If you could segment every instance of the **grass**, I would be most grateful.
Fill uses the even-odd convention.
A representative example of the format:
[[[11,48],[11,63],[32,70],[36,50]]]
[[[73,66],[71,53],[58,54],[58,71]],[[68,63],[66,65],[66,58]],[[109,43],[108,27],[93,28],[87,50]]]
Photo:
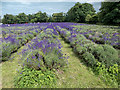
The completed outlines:
[[[68,62],[69,62],[69,66],[68,67],[64,73],[60,73],[58,72],[57,74],[59,78],[57,82],[57,83],[56,87],[59,88],[109,88],[110,86],[105,85],[105,84],[99,77],[95,76],[93,72],[89,70],[88,69],[85,65],[82,64],[84,63],[81,63],[79,58],[77,57],[76,56],[74,52],[73,52],[71,47],[70,49],[70,45],[66,43],[60,38],[62,46],[63,46],[62,50],[64,54],[68,54],[66,55],[70,56]]]
[[[2,87],[2,73],[0,73],[0,90]],[[0,64],[0,72],[2,72],[2,64]]]
[[[20,53],[24,47],[25,46],[21,47],[18,51],[19,52],[14,53],[11,57],[15,57],[14,58],[8,61],[2,63],[2,88],[14,88],[14,78],[16,74],[17,71],[15,70],[19,68],[19,66],[18,62],[20,58],[22,55],[18,55],[18,53]]]
[[[17,69],[18,71],[20,67],[19,62],[20,58],[21,60],[22,54],[21,53],[23,49],[27,47],[27,44],[28,44],[32,41],[30,41],[26,44],[26,47],[25,45],[20,48],[19,48],[17,52],[12,54],[10,58],[12,59],[9,60],[1,63],[2,65],[2,88],[14,88],[14,78],[17,74]],[[35,36],[33,39],[36,38]]]

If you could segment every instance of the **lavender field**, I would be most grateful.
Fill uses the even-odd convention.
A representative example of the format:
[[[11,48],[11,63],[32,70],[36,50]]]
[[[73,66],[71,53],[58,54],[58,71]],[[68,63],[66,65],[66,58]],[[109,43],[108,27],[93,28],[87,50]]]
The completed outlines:
[[[117,88],[120,81],[118,77],[120,72],[118,68],[120,63],[120,41],[119,43],[120,35],[120,27],[116,26],[98,25],[91,24],[71,23],[29,23],[25,24],[3,24],[0,26],[2,29],[0,40],[1,44],[1,61],[0,65],[2,65],[2,88]]]

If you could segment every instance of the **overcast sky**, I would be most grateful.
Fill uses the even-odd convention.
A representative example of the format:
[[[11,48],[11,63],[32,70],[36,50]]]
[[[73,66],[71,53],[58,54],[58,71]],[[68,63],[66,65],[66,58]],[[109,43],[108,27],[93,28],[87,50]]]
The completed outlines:
[[[31,2],[74,2],[87,3],[99,2],[108,1],[108,0],[0,0],[2,2],[20,2],[25,4],[29,4]],[[120,0],[109,0],[111,2],[119,2]]]
[[[0,0],[3,2],[82,2],[80,3],[85,2],[100,2],[105,0]]]

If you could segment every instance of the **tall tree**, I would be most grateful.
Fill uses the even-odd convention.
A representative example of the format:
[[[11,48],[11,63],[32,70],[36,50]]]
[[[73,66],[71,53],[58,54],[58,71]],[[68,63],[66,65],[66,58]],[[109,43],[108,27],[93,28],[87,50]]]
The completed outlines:
[[[38,22],[46,22],[48,19],[48,17],[46,13],[42,13],[40,10],[39,12],[35,14],[35,18],[37,18],[33,21]]]
[[[95,13],[95,11],[92,4],[86,3],[82,4],[78,2],[67,12],[67,17],[66,17],[68,21],[77,22],[85,22],[85,17],[89,14],[90,15],[94,15]]]
[[[28,19],[28,22],[32,22],[31,21],[34,17],[33,13],[32,15],[30,14],[27,15]]]
[[[102,2],[101,5],[99,16],[99,20],[101,23],[108,24],[120,24],[120,2]]]
[[[8,14],[4,15],[4,16],[2,20],[2,23],[5,24],[13,24],[15,20],[14,21],[14,16],[11,14]]]
[[[49,16],[48,21],[49,22],[53,22],[52,16]]]
[[[21,23],[20,24],[22,23],[26,23],[27,21],[27,24],[29,20],[28,19],[27,15],[24,13],[18,13],[20,14],[16,16],[17,23]]]

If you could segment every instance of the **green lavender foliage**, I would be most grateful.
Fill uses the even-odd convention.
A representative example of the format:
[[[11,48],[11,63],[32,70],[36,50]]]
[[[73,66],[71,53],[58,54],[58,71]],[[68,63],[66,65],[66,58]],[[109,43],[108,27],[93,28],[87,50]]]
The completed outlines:
[[[23,68],[19,71],[18,76],[15,77],[15,81],[14,86],[17,88],[45,88],[52,87],[53,83],[54,85],[56,81],[56,77],[54,72],[52,71],[50,71],[46,69],[46,71],[42,71],[33,69],[31,68],[25,67]]]

